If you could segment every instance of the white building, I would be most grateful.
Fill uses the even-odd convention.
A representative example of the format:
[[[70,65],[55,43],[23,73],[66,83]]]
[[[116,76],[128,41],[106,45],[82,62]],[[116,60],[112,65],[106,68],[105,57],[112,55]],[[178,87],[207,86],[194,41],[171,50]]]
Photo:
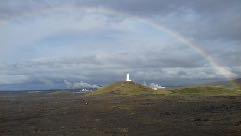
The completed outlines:
[[[126,75],[126,80],[127,82],[131,81],[130,78],[130,74],[128,72]]]

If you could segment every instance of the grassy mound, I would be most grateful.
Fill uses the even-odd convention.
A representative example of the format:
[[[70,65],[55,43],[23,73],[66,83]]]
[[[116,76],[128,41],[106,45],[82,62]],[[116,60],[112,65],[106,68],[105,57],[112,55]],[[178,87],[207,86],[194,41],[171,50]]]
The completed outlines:
[[[157,90],[157,91],[150,88],[134,82],[118,82],[111,85],[100,89],[93,93],[91,94],[94,95],[104,95],[108,94],[113,95],[131,95],[129,96],[138,95],[144,95],[161,94],[165,94],[169,92],[167,91]]]
[[[105,95],[128,96],[134,96],[138,95],[145,96],[153,95],[151,96],[158,95],[169,95],[174,96],[172,95],[192,96],[241,96],[241,90],[238,88],[234,88],[230,87],[213,85],[205,86],[200,86],[185,88],[176,89],[172,90],[171,89],[167,90],[154,90],[150,88],[134,82],[118,82],[102,88],[90,94],[86,94],[89,95],[95,96],[98,95]]]

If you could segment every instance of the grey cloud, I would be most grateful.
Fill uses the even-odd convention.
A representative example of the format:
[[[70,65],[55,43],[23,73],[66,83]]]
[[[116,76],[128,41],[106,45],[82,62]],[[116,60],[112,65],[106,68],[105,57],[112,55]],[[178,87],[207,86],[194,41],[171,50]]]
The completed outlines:
[[[218,79],[223,79],[223,75],[218,74],[212,67],[155,67],[134,67],[130,65],[120,65],[116,63],[109,63],[100,65],[95,63],[91,64],[91,62],[85,63],[74,62],[74,60],[66,60],[66,62],[62,61],[58,62],[52,62],[56,64],[46,63],[30,63],[18,65],[18,69],[13,69],[11,65],[9,65],[9,71],[0,74],[0,90],[2,85],[6,85],[23,84],[23,88],[28,84],[38,85],[37,88],[45,88],[43,87],[52,88],[57,88],[65,83],[66,86],[62,86],[62,87],[76,88],[82,86],[92,86],[96,84],[101,85],[112,82],[123,80],[125,79],[125,72],[131,72],[131,77],[134,81],[139,82],[145,81],[150,82],[156,82],[163,83],[164,86],[177,85],[185,85],[194,83],[203,83],[209,81],[214,81]],[[235,67],[232,71],[240,75],[240,67]],[[70,81],[68,85],[64,82],[65,80]],[[73,63],[68,63],[71,61]],[[87,82],[89,84],[84,84]],[[32,65],[32,67],[28,66]]]
[[[241,3],[239,0],[234,0],[230,1],[224,0],[213,0],[211,1],[205,0],[157,0],[120,0],[122,1],[116,0],[107,0],[103,1],[95,0],[71,0],[67,1],[59,0],[51,0],[53,1],[45,0],[37,0],[33,1],[33,0],[22,1],[12,0],[6,1],[1,1],[1,12],[7,14],[8,12],[23,11],[34,9],[39,9],[39,8],[55,6],[66,5],[77,5],[80,7],[98,7],[109,8],[111,9],[129,13],[134,13],[138,15],[153,15],[157,14],[160,15],[176,12],[182,11],[187,9],[191,9],[195,11],[200,13],[211,14],[222,14],[222,12],[227,12],[231,10],[240,10],[239,6]]]
[[[135,13],[139,15],[145,14],[149,15],[156,14],[167,14],[169,13],[181,11],[189,8],[198,12],[201,12],[209,14],[219,13],[223,11],[226,11],[232,9],[239,9],[239,6],[241,3],[239,0],[234,0],[230,1],[224,0],[214,0],[210,1],[206,0],[160,0],[131,0],[120,0],[122,1],[116,0],[107,0],[103,1],[95,0],[86,0],[80,1],[72,0],[71,2],[75,3],[75,4],[92,6],[109,8],[119,10],[125,12],[130,12]]]
[[[105,3],[100,3],[91,1],[90,3],[96,3],[97,6],[110,8],[116,10],[129,14],[133,14],[139,16],[152,19],[153,16],[161,19],[160,23],[161,23],[174,30],[178,31],[183,34],[196,39],[202,38],[203,39],[222,39],[222,38],[240,41],[241,37],[241,31],[240,33],[241,26],[239,22],[241,22],[241,17],[240,13],[241,11],[240,4],[241,6],[241,1],[237,0],[228,1],[226,0],[214,0],[210,1],[206,0],[170,0],[166,1],[162,0],[161,1],[153,0],[136,0],[128,1],[130,0],[118,1],[112,1],[105,1]],[[189,16],[193,14],[197,17]]]
[[[232,71],[240,75],[241,58],[240,54],[241,50],[241,15],[240,0],[234,0],[230,1],[224,0],[171,0],[108,0],[103,1],[97,0],[72,0],[68,1],[60,0],[56,1],[30,0],[24,1],[14,0],[2,1],[0,3],[0,20],[10,20],[16,17],[20,17],[38,10],[49,9],[56,7],[65,5],[69,6],[86,7],[97,7],[110,9],[130,15],[134,15],[160,23],[174,31],[176,31],[192,40],[196,43],[218,62],[223,65],[230,67]],[[194,79],[204,79],[223,78],[212,69],[206,60],[195,52],[179,48],[173,48],[169,46],[161,50],[153,49],[149,51],[140,47],[135,46],[138,53],[133,52],[114,54],[101,54],[77,58],[66,58],[34,60],[27,61],[9,65],[2,64],[0,67],[0,84],[5,84],[29,82],[41,82],[45,84],[51,84],[55,82],[62,82],[67,79],[74,81],[86,81],[107,82],[119,80],[123,78],[124,73],[128,71],[132,73],[134,79],[141,80],[153,80]],[[105,79],[101,79],[104,75]]]
[[[44,83],[51,84],[51,80],[57,80],[59,81],[69,79],[80,81],[98,81],[105,80],[105,82],[109,82],[113,80],[118,80],[128,71],[132,73],[137,80],[142,79],[149,79],[147,80],[155,79],[157,80],[165,78],[171,79],[174,78],[206,78],[214,78],[218,77],[212,68],[210,69],[198,69],[205,66],[199,61],[200,57],[196,57],[192,56],[193,62],[199,62],[197,63],[187,63],[191,60],[184,57],[182,58],[178,56],[177,57],[170,55],[162,54],[163,56],[151,53],[147,53],[142,55],[144,56],[139,57],[135,54],[111,54],[99,57],[100,56],[92,56],[80,58],[76,59],[77,58],[62,59],[52,60],[50,59],[46,60],[30,61],[13,65],[8,65],[1,69],[0,75],[12,75],[13,77],[22,74],[32,80],[29,81],[36,81]],[[19,82],[10,80],[8,82],[17,83]],[[211,73],[206,73],[202,71],[211,71]],[[4,80],[9,80],[5,78],[1,78]],[[175,69],[175,67],[179,67],[179,69]],[[106,79],[102,79],[103,76]],[[23,79],[24,82],[27,79]]]
[[[30,81],[30,80],[29,76],[23,75],[0,75],[0,84],[3,85],[15,83],[22,83]]]
[[[20,0],[12,0],[4,1],[6,0],[1,0],[0,3],[0,18],[2,19],[6,19],[6,20],[23,15],[27,13],[29,13],[35,10],[44,9],[42,8],[47,8],[47,6],[48,6],[46,2],[38,0],[28,0],[24,1]]]
[[[241,2],[240,0],[234,0],[230,1],[224,0],[211,0],[213,1],[205,0],[130,0],[107,0],[103,1],[95,0],[71,0],[67,2],[65,1],[46,1],[48,0],[40,1],[24,1],[11,0],[7,1],[0,1],[0,18],[4,19],[9,18],[15,17],[26,13],[30,13],[37,10],[50,9],[53,7],[58,7],[63,5],[79,7],[98,7],[105,8],[125,13],[131,15],[133,15],[151,19],[158,18],[157,21],[163,24],[172,29],[197,40],[201,38],[202,39],[221,39],[236,40],[240,41],[241,37],[241,26],[239,22],[241,22],[241,16],[240,14],[241,10],[240,6]]]

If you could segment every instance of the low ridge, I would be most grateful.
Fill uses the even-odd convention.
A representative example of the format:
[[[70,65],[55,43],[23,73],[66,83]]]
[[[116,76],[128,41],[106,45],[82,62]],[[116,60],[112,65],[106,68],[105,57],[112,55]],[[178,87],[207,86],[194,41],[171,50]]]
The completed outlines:
[[[102,95],[106,94],[117,95],[139,95],[156,94],[165,94],[165,92],[163,91],[157,90],[153,90],[153,89],[142,85],[134,82],[132,81],[121,81],[123,82],[118,82],[102,88],[93,93],[93,95]]]

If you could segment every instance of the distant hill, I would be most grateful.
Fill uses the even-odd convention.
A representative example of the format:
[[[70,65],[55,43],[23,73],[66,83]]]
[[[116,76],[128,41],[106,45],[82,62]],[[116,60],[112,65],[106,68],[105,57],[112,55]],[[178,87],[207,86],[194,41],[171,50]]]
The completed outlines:
[[[238,88],[236,87],[241,88],[241,78],[237,78],[239,79],[235,79],[227,81],[213,82],[215,83],[208,84],[206,85],[211,85],[222,86],[232,88]]]
[[[234,79],[234,80],[218,82],[210,84],[208,84],[200,86],[189,87],[176,89],[177,90],[173,90],[173,94],[178,95],[192,95],[209,96],[240,96],[241,94],[241,78],[237,79]]]
[[[132,82],[118,82],[102,88],[91,94],[94,95],[109,95],[107,94],[114,95],[131,95],[129,96],[136,95],[140,95],[157,94],[165,94],[169,93],[169,91],[163,90],[154,90],[150,88],[137,83],[130,81]]]
[[[171,95],[189,95],[206,96],[239,96],[241,95],[241,91],[234,89],[226,87],[216,86],[200,86],[198,87],[194,87],[184,88],[173,90],[173,94]]]
[[[240,88],[241,86],[241,78],[233,80],[237,85],[239,85]]]

